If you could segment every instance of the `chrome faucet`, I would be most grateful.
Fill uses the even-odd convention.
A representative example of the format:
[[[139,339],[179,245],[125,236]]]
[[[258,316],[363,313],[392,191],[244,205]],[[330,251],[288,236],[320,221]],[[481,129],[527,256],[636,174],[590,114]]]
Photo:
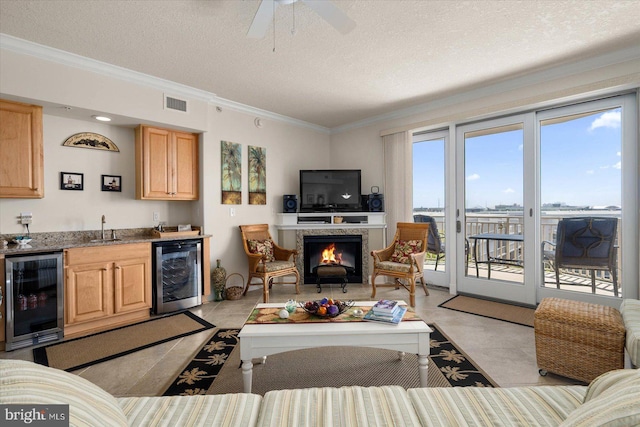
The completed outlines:
[[[105,236],[104,225],[106,222],[106,220],[105,215],[102,215],[101,222],[101,236],[102,240],[105,240]]]

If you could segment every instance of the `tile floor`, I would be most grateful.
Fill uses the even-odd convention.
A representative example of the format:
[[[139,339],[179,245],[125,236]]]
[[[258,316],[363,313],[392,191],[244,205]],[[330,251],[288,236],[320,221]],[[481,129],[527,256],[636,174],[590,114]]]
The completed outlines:
[[[550,374],[545,377],[539,376],[535,354],[534,332],[532,328],[458,312],[436,306],[451,297],[447,289],[430,287],[428,296],[419,288],[416,293],[416,311],[429,323],[434,322],[491,377],[502,387],[529,385],[551,385],[576,383],[571,380]],[[145,396],[161,395],[168,384],[188,362],[212,332],[206,331],[169,342],[74,372],[117,396]],[[262,294],[259,287],[252,287],[250,292],[244,298],[234,301],[211,302],[192,309],[192,312],[219,327],[226,328],[240,328],[254,304],[261,302]],[[322,295],[339,299],[370,300],[370,285],[349,284],[347,293],[343,295],[339,285],[323,285]],[[271,290],[271,302],[285,301],[291,298],[306,300],[319,298],[314,285],[301,285],[301,295],[295,295],[293,285],[276,285]],[[408,293],[403,289],[379,288],[376,298],[399,299],[408,300]],[[22,349],[11,352],[0,352],[0,358],[33,360],[31,349]]]

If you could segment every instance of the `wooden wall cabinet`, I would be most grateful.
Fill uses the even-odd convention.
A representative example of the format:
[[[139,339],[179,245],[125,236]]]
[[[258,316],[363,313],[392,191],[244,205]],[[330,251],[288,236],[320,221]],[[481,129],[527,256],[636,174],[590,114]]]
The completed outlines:
[[[136,130],[136,198],[154,200],[197,200],[199,196],[199,165],[198,156],[199,150],[198,135],[184,132],[141,125]]]
[[[65,250],[65,336],[70,336],[91,331],[105,329],[150,318],[150,310],[152,306],[151,247],[149,243],[130,244],[81,248],[73,248]]]
[[[44,177],[42,107],[4,100],[0,100],[0,154],[0,198],[44,198]]]

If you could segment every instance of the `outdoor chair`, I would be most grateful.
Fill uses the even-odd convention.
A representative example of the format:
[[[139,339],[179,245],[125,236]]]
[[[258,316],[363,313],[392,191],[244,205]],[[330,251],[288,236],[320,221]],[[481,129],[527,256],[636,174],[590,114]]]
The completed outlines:
[[[444,258],[445,254],[445,246],[441,240],[441,236],[439,233],[436,222],[434,217],[431,216],[418,214],[419,215],[414,215],[414,223],[429,223],[429,230],[427,244],[427,252],[435,255],[436,259],[435,264],[435,270],[437,270],[440,259]]]
[[[615,296],[618,296],[617,269],[617,254],[615,242],[617,234],[617,218],[599,217],[580,217],[576,218],[565,218],[559,221],[557,227],[556,242],[542,241],[543,260],[549,262],[555,271],[556,283],[558,290],[560,286],[560,268],[591,270],[591,279],[592,293],[596,293],[595,270],[607,270],[611,275]],[[552,246],[552,250],[545,250],[545,245]]]
[[[291,250],[280,247],[274,242],[269,232],[269,227],[266,223],[256,225],[239,225],[242,236],[244,250],[248,259],[249,269],[248,279],[243,294],[246,295],[250,285],[263,285],[263,303],[269,303],[269,292],[272,286],[274,278],[293,275],[295,278],[295,282],[279,282],[285,284],[295,284],[296,294],[299,294],[299,288],[300,276],[295,264],[297,254],[297,250]],[[251,283],[253,279],[259,279],[262,283]]]
[[[410,306],[415,307],[415,289],[416,281],[420,280],[426,295],[429,295],[424,279],[423,270],[427,244],[427,237],[430,225],[426,223],[410,223],[398,222],[396,231],[393,241],[389,246],[381,250],[375,250],[371,252],[374,264],[373,274],[371,279],[372,287],[371,299],[376,298],[376,287],[393,287],[397,289],[401,286],[409,291]],[[394,284],[375,284],[376,276],[386,276],[394,278]]]

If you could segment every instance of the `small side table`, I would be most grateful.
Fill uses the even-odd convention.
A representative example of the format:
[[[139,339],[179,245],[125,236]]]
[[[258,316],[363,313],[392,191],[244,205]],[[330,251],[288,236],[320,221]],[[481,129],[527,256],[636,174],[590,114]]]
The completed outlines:
[[[325,283],[341,283],[342,292],[345,293],[347,292],[346,285],[347,287],[347,272],[346,268],[338,265],[324,265],[316,267],[316,282],[317,292],[320,293],[322,292],[321,284],[324,280]]]

